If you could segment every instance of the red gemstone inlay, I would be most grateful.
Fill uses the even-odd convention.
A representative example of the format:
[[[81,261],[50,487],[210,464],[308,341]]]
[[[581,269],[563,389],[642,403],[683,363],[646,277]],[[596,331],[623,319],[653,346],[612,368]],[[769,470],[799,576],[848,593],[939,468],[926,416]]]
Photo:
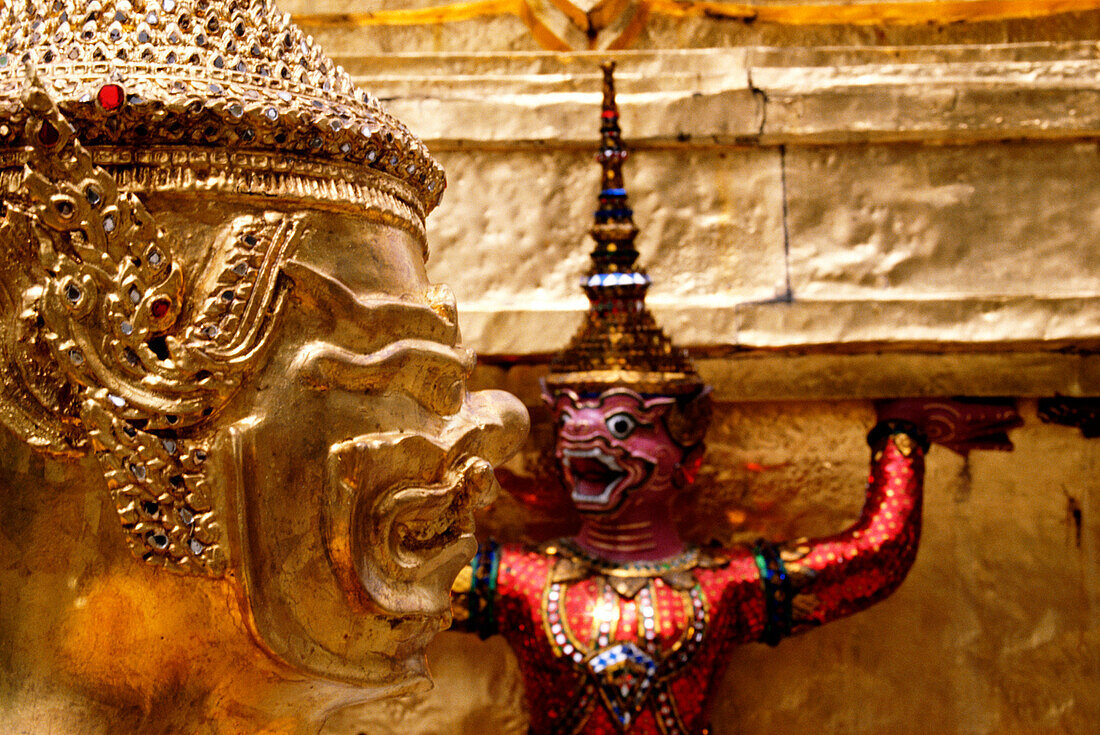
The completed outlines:
[[[116,84],[107,84],[100,88],[97,94],[97,100],[99,104],[104,110],[111,111],[117,110],[122,106],[124,98],[124,92],[121,86]]]
[[[43,146],[51,147],[57,143],[60,137],[60,134],[56,127],[49,121],[44,121],[38,132],[38,140]]]
[[[162,297],[153,301],[150,308],[151,315],[155,318],[159,319],[168,314],[171,304],[170,300]]]

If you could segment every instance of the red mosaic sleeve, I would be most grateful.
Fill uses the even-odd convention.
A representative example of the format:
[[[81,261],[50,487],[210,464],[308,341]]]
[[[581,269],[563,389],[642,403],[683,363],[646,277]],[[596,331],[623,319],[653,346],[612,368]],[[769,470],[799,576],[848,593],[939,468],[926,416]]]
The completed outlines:
[[[773,571],[780,571],[786,578],[786,599],[779,602],[787,604],[791,632],[799,632],[862,610],[885,598],[900,585],[914,562],[920,535],[924,448],[916,433],[890,427],[883,431],[872,432],[872,460],[866,500],[860,519],[843,532],[829,537],[785,544],[778,547],[778,564],[766,559],[761,572],[765,578]]]

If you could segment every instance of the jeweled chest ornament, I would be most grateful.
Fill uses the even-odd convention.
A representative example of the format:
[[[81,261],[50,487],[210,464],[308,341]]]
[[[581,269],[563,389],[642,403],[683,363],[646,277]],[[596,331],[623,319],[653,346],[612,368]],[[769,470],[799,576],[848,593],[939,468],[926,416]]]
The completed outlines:
[[[695,568],[720,566],[724,560],[711,558],[693,547],[675,558],[656,563],[609,565],[585,553],[568,539],[543,547],[543,552],[557,559],[546,588],[541,625],[557,657],[571,660],[584,679],[578,699],[578,713],[590,710],[597,699],[623,729],[628,729],[648,703],[670,728],[678,726],[665,683],[689,664],[707,634],[708,602],[692,574]],[[599,601],[594,607],[584,604],[584,614],[576,615],[576,605],[568,604],[566,597],[592,595],[592,585]],[[631,640],[612,639],[613,628],[619,629],[624,618],[634,624]]]

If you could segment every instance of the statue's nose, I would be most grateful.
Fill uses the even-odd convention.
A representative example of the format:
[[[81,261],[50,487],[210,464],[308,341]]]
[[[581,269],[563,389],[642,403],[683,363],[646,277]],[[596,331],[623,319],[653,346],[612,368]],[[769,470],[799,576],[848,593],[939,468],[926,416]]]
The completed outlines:
[[[495,466],[501,464],[517,452],[527,435],[530,425],[529,415],[525,407],[515,396],[501,390],[483,390],[469,393],[463,414],[476,423],[480,430],[470,439],[469,453],[484,458]]]
[[[590,438],[597,433],[599,422],[595,421],[590,418],[581,416],[574,416],[562,422],[561,432],[562,438],[569,440],[581,440]]]

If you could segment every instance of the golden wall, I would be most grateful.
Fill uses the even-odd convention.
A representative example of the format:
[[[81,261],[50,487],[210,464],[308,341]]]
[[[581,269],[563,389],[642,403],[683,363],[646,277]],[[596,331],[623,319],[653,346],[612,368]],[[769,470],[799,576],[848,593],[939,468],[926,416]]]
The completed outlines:
[[[714,733],[1092,733],[1100,716],[1100,441],[1038,419],[1037,398],[1100,394],[1100,3],[1073,0],[965,0],[737,3],[654,0],[497,0],[451,3],[441,0],[282,2],[359,81],[424,138],[448,171],[449,191],[429,221],[432,275],[456,289],[465,341],[482,355],[474,382],[512,389],[533,409],[534,427],[527,451],[509,465],[506,480],[554,482],[544,451],[550,431],[536,393],[549,354],[568,340],[586,304],[577,286],[591,244],[585,239],[597,190],[598,60],[615,57],[624,135],[634,152],[625,169],[655,316],[678,343],[689,347],[719,401],[703,475],[680,521],[692,539],[727,543],[832,532],[858,513],[874,397],[928,395],[1017,396],[1027,424],[1013,433],[1014,453],[974,452],[967,460],[938,447],[929,455],[925,533],[915,569],[897,594],[871,611],[773,648],[746,646],[732,662],[714,713]],[[431,652],[438,688],[428,695],[339,713],[326,734],[523,733],[525,719],[515,663],[504,644],[445,633]],[[539,539],[569,530],[570,520],[532,515],[505,494],[482,518],[481,531],[506,539]]]

